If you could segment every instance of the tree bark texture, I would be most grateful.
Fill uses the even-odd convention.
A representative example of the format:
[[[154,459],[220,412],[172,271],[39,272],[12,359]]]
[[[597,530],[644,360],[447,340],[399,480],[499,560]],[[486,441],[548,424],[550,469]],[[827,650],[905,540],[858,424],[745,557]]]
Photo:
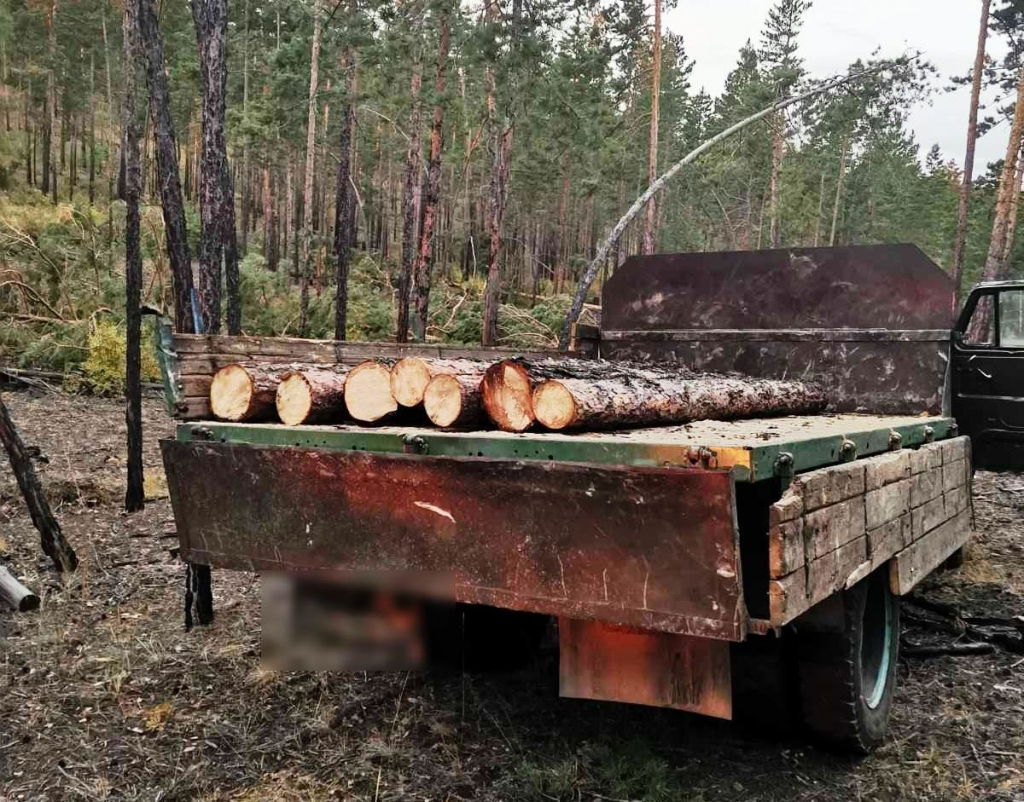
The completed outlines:
[[[494,149],[491,178],[488,229],[489,242],[487,275],[484,296],[481,345],[494,346],[498,339],[498,312],[500,304],[501,276],[501,261],[503,246],[503,226],[507,203],[509,177],[514,128],[511,122],[504,131],[496,130],[494,138]]]
[[[985,55],[991,0],[982,0],[982,9],[975,61],[973,69],[967,140],[963,177],[960,189],[954,250],[953,268],[955,288],[955,307],[959,307],[962,288],[970,193],[973,177],[975,153],[978,131],[978,114],[985,59]]]
[[[308,321],[309,289],[312,267],[311,248],[313,213],[313,189],[315,162],[315,146],[317,107],[317,99],[322,26],[320,2],[315,2],[313,7],[314,21],[313,37],[311,47],[311,60],[308,108],[303,201],[302,246],[302,257],[300,283],[300,320],[299,324],[300,336],[306,336]]]
[[[335,340],[346,340],[348,300],[348,284],[349,264],[352,247],[352,221],[355,209],[352,172],[355,137],[355,111],[357,99],[357,74],[356,53],[354,47],[348,46],[343,57],[343,66],[346,76],[346,98],[342,113],[336,192],[334,242],[336,267]]]
[[[1004,257],[1008,251],[1007,246],[1010,230],[1010,215],[1014,208],[1013,197],[1017,190],[1016,172],[1024,133],[1024,66],[1018,73],[1017,92],[1014,114],[1003,167],[998,188],[992,234],[990,245],[983,271],[983,281],[990,281],[1002,278],[1006,265]]]
[[[126,369],[125,388],[127,439],[127,482],[124,508],[130,512],[144,509],[144,485],[142,451],[141,376],[141,316],[142,260],[140,237],[141,174],[140,137],[137,109],[137,82],[139,51],[140,0],[127,0],[124,6],[123,23],[124,57],[123,151],[125,158],[126,221],[125,244],[126,327]]]
[[[405,170],[403,201],[403,229],[401,270],[397,289],[398,299],[396,342],[408,341],[410,295],[414,266],[417,260],[417,248],[422,196],[422,117],[421,102],[422,66],[422,33],[425,10],[425,0],[414,0],[409,9],[414,16],[412,23],[412,62],[410,82],[410,107],[408,129],[408,146]]]
[[[436,101],[430,139],[430,151],[423,204],[423,222],[419,237],[420,242],[414,269],[411,304],[413,308],[412,325],[415,340],[425,341],[429,310],[429,300],[434,262],[434,241],[437,222],[442,172],[442,156],[444,148],[444,112],[447,66],[450,43],[450,6],[446,4],[441,11],[441,26],[437,56],[435,83]]]
[[[40,535],[43,552],[49,557],[58,571],[71,572],[77,568],[78,560],[74,550],[65,538],[59,524],[53,515],[38,477],[32,464],[29,453],[19,435],[2,397],[0,397],[0,439],[7,453],[11,467],[30,513],[32,521]]]
[[[204,333],[219,333],[221,326],[221,302],[222,260],[225,255],[224,237],[228,227],[226,218],[230,217],[230,226],[234,227],[233,200],[226,196],[227,153],[224,126],[226,104],[227,30],[227,0],[192,0],[191,7],[196,30],[203,87],[202,110],[202,136],[199,195],[201,220],[198,295]]]
[[[193,285],[191,259],[179,171],[178,145],[170,108],[170,99],[162,39],[152,0],[139,0],[139,35],[141,48],[145,56],[155,140],[161,202],[169,260],[172,274],[175,311],[174,319],[176,332],[187,333],[195,332],[192,305]]]

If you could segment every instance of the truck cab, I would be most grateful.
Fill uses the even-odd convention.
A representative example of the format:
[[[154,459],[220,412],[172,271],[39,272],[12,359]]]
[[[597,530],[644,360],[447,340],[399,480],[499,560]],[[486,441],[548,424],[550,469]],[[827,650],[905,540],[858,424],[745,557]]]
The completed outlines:
[[[963,434],[971,436],[974,467],[991,470],[1024,470],[1024,281],[981,283],[971,292],[955,326],[951,346],[951,395],[952,411]]]

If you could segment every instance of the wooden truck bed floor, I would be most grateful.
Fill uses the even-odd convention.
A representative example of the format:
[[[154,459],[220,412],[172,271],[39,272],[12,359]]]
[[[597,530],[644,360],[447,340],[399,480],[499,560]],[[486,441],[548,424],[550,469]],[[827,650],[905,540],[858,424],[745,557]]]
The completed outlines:
[[[574,434],[535,432],[516,434],[493,430],[444,430],[414,426],[388,426],[370,427],[351,425],[305,426],[291,427],[276,423],[243,424],[203,421],[179,423],[177,439],[185,443],[195,440],[269,446],[291,446],[375,452],[592,463],[644,467],[688,466],[723,469],[732,468],[737,481],[756,481],[774,476],[780,454],[792,456],[792,472],[797,473],[892,450],[896,434],[902,447],[913,447],[956,434],[955,420],[943,417],[846,414],[830,414],[728,421],[699,421],[684,425]]]

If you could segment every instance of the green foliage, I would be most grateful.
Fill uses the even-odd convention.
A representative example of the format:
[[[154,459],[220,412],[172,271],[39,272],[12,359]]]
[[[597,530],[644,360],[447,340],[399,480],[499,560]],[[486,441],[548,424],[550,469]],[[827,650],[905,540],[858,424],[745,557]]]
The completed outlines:
[[[83,365],[83,385],[97,395],[115,396],[123,394],[124,390],[126,369],[126,334],[124,329],[109,321],[104,321],[97,324],[94,330],[88,337],[88,356]],[[141,351],[141,373],[143,381],[157,381],[160,377],[159,367],[155,357],[155,350],[151,337],[145,336]]]

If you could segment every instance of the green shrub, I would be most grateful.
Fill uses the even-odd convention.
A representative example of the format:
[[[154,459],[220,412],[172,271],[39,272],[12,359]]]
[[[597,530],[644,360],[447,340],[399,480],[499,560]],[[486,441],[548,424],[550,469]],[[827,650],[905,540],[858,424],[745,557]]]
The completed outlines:
[[[97,395],[119,395],[123,393],[125,384],[126,334],[124,329],[108,321],[98,323],[88,339],[88,356],[83,365],[83,384]],[[154,381],[159,379],[160,373],[150,336],[144,336],[141,357],[142,381]]]

